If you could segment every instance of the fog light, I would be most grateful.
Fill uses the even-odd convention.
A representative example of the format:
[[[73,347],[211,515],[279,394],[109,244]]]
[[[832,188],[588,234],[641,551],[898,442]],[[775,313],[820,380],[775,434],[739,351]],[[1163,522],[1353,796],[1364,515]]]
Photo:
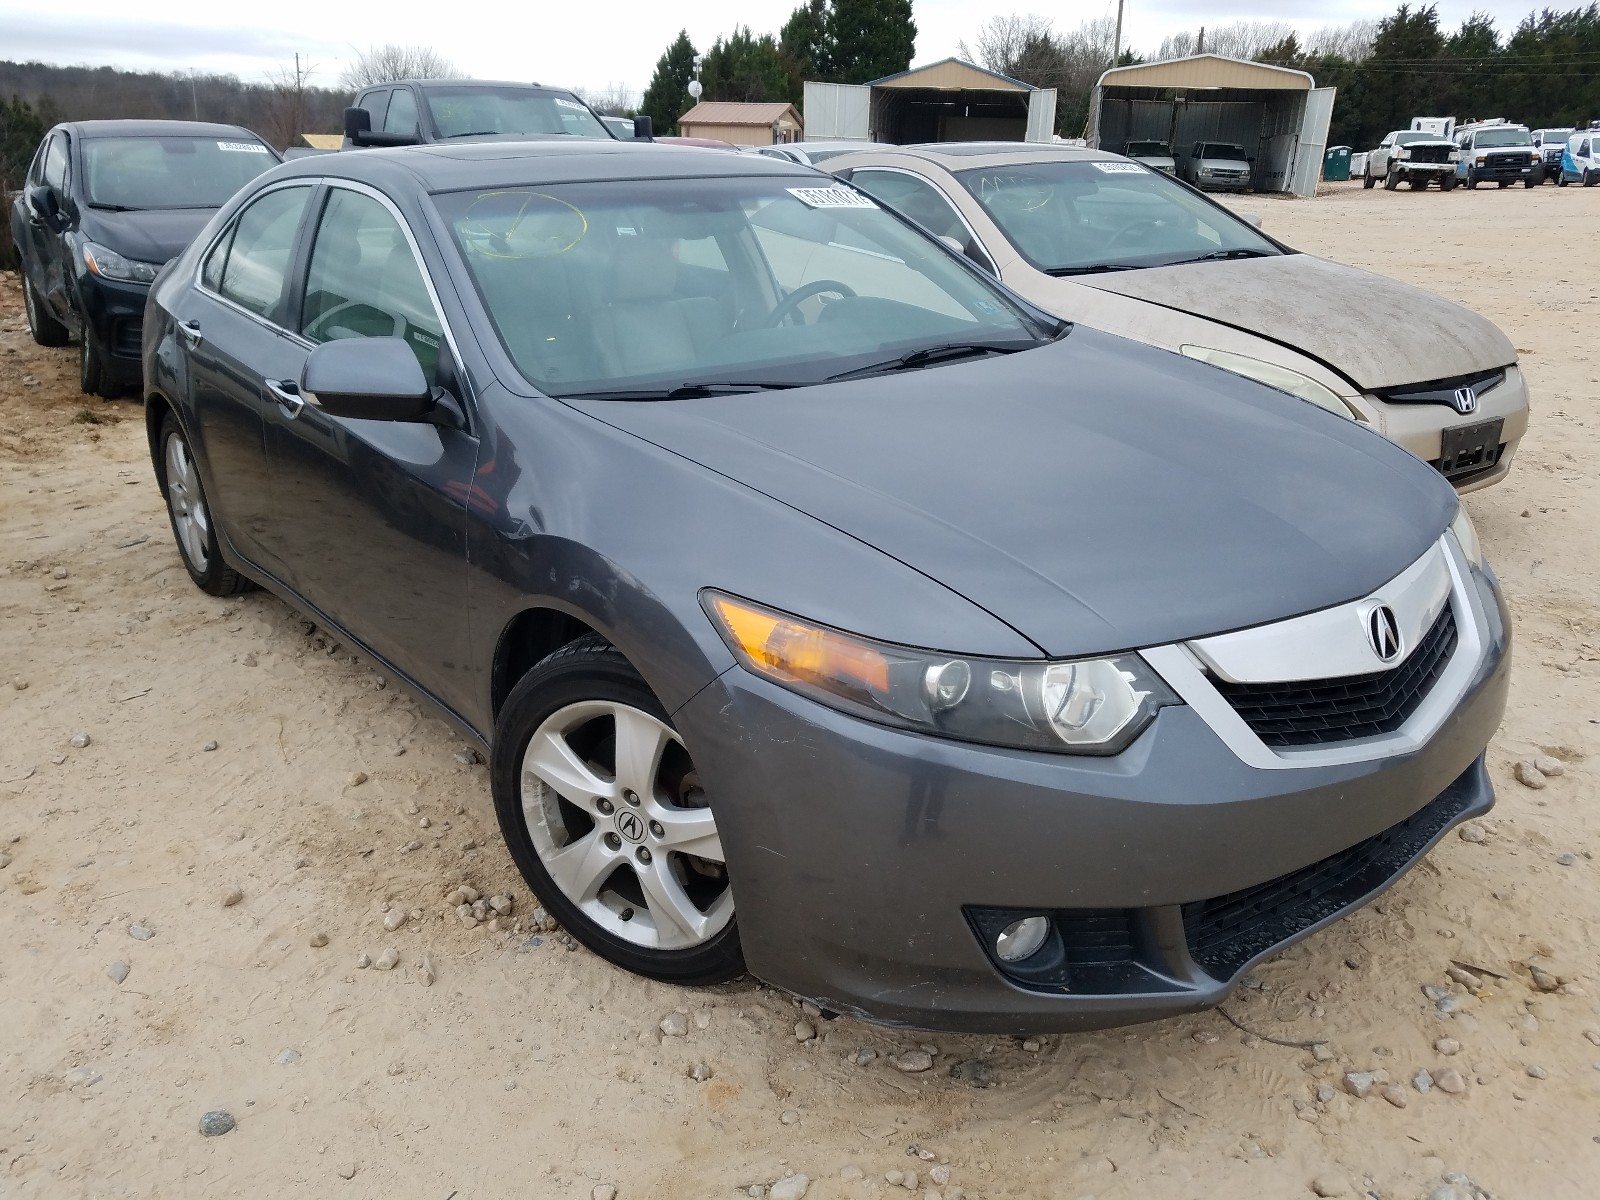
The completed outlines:
[[[1019,962],[1033,955],[1043,944],[1049,932],[1048,918],[1041,916],[1030,916],[1007,926],[996,938],[995,949],[997,956],[1003,961],[1012,963]]]

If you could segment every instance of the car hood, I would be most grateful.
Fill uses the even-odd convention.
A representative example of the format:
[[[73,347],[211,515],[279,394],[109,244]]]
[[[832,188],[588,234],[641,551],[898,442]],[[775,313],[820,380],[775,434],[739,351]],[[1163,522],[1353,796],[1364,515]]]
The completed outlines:
[[[1300,253],[1262,258],[1189,264],[1075,278],[1077,282],[1211,320],[1267,339],[1314,358],[1364,390],[1390,388],[1490,371],[1516,362],[1516,348],[1493,323],[1462,306],[1386,277]]]
[[[1354,423],[1231,373],[1080,326],[1056,344],[1030,352],[798,390],[656,403],[571,400],[574,407],[798,509],[913,567],[983,607],[1051,655],[1067,657],[1161,644],[1281,619],[1359,598],[1405,570],[1438,538],[1454,515],[1457,499],[1441,477],[1404,451]],[[751,555],[783,554],[782,545],[751,545]],[[783,608],[785,596],[751,597]]]
[[[84,208],[80,227],[85,236],[128,258],[151,263],[163,264],[180,254],[216,213],[216,209],[176,209],[117,212]]]

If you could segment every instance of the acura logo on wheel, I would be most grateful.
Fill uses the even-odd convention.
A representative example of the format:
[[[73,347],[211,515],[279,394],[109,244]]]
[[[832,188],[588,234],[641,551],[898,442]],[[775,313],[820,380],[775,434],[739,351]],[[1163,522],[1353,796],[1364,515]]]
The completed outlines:
[[[620,836],[630,842],[637,843],[643,839],[645,827],[640,815],[630,811],[625,811],[617,815],[615,822],[615,828]]]
[[[1478,396],[1472,387],[1463,386],[1454,391],[1452,399],[1453,406],[1460,414],[1471,414],[1478,406]]]
[[[1388,605],[1380,603],[1372,607],[1366,617],[1367,634],[1370,645],[1380,661],[1387,663],[1392,662],[1399,656],[1401,649],[1401,638],[1396,617],[1393,611]]]

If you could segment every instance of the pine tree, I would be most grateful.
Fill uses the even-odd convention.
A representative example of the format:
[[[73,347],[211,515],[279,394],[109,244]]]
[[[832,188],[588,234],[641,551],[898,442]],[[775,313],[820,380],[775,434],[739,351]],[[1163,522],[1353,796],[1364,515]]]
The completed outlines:
[[[833,0],[827,16],[825,41],[831,65],[830,79],[843,83],[865,83],[907,70],[914,53],[916,26],[912,18],[911,0]]]
[[[719,37],[703,60],[701,75],[706,100],[755,102],[788,100],[789,75],[776,40],[770,34],[756,38],[747,26],[739,26],[727,40]]]
[[[803,98],[804,81],[826,81],[832,78],[832,65],[826,42],[828,9],[828,0],[809,0],[795,9],[779,33],[779,48],[788,77],[787,99],[799,107]]]
[[[688,86],[694,75],[694,60],[697,52],[684,29],[659,59],[640,106],[640,112],[651,117],[655,133],[666,135],[675,133],[679,117],[692,106],[692,99],[688,94]]]

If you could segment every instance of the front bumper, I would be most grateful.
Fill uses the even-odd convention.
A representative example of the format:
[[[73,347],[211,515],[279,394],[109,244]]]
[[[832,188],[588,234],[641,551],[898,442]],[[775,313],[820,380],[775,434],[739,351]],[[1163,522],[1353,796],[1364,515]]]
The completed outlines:
[[[1515,181],[1531,177],[1538,163],[1514,159],[1508,160],[1490,157],[1485,164],[1473,162],[1470,167],[1471,174],[1481,181]]]
[[[1509,670],[1508,619],[1491,578],[1474,573],[1483,649],[1460,700],[1429,739],[1409,753],[1339,764],[1269,770],[1247,765],[1192,707],[1166,708],[1127,752],[1099,759],[1020,752],[956,743],[881,727],[815,704],[736,668],[721,676],[674,715],[715,803],[732,877],[746,959],[754,975],[827,1008],[899,1026],[996,1033],[1067,1031],[1126,1024],[1199,1010],[1220,1002],[1250,964],[1323,926],[1386,888],[1452,825],[1488,810],[1494,800],[1482,756],[1503,712]],[[1082,969],[1045,988],[1007,977],[977,933],[1003,911],[1057,914],[1102,938],[1106,919],[1121,929],[1129,950],[1108,971]],[[1275,897],[1259,905],[1240,894]]]
[[[144,311],[152,286],[148,284],[113,281],[82,269],[76,278],[77,310],[83,324],[80,335],[90,336],[103,352],[106,365],[116,375],[118,383],[137,384],[142,378],[142,332]]]
[[[1503,420],[1499,453],[1492,465],[1451,481],[1460,493],[1469,493],[1497,483],[1508,475],[1518,446],[1528,427],[1530,406],[1526,379],[1517,365],[1508,368],[1505,382],[1481,394],[1478,410],[1465,416],[1444,404],[1406,404],[1389,402],[1363,395],[1357,403],[1378,417],[1380,432],[1431,465],[1439,462],[1444,431],[1499,418]]]

